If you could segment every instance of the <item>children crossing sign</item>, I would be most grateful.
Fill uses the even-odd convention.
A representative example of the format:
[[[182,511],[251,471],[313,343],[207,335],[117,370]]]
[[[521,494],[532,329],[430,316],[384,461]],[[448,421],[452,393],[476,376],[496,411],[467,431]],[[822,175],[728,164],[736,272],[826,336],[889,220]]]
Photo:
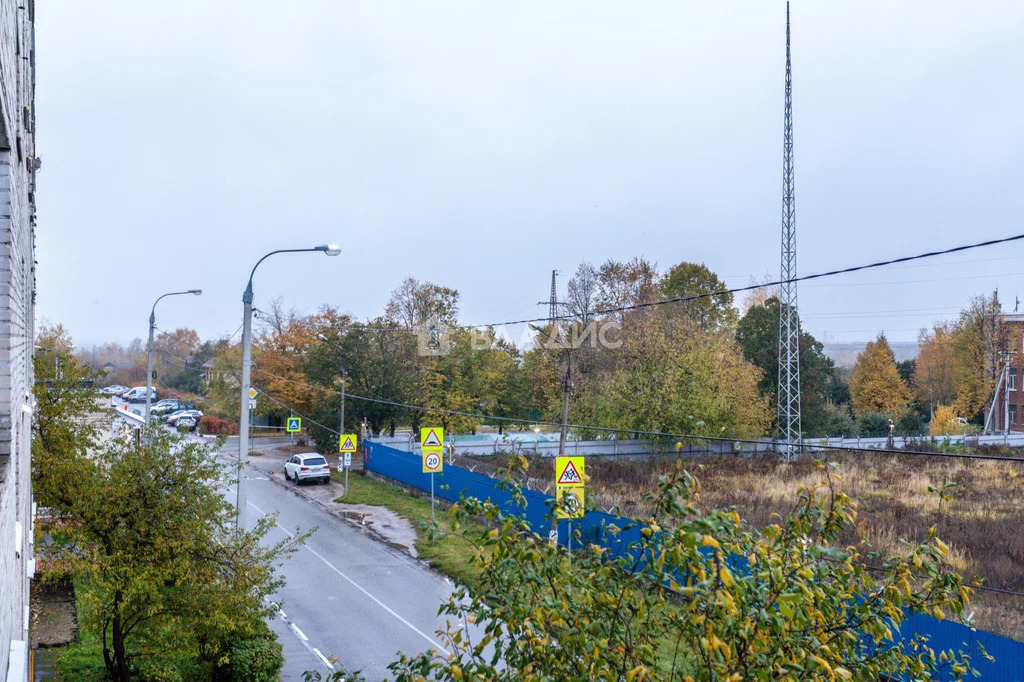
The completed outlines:
[[[444,441],[444,428],[428,427],[426,428],[421,428],[421,449],[442,449]]]
[[[556,488],[585,487],[584,473],[585,467],[585,458],[577,456],[569,457],[556,457]]]
[[[344,453],[352,453],[357,451],[357,436],[354,434],[341,434],[339,440],[339,452]]]
[[[286,425],[286,432],[291,433],[295,433],[301,431],[301,425],[302,419],[298,417],[288,417]]]

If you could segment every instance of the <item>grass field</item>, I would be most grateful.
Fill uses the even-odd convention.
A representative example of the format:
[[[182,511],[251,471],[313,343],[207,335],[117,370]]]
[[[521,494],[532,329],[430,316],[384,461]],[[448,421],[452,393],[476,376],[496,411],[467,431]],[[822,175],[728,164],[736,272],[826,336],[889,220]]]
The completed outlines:
[[[431,508],[429,499],[364,475],[350,473],[348,494],[336,502],[382,506],[392,510],[411,523],[417,534],[415,546],[418,556],[435,568],[463,584],[473,584],[474,570],[470,560],[474,547],[468,538],[480,538],[486,530],[482,524],[460,524],[458,532],[452,532],[448,511],[452,504],[437,497],[435,506],[436,528],[431,533]],[[344,481],[344,475],[334,471],[331,475],[339,482]]]
[[[1024,593],[1024,459],[1018,463],[899,455],[834,453],[826,458],[839,464],[840,488],[858,504],[858,523],[843,539],[843,543],[861,546],[863,555],[873,551],[885,556],[898,551],[903,540],[920,541],[933,525],[950,548],[948,564],[970,582],[980,578],[984,586]],[[810,458],[789,463],[781,462],[776,456],[755,458],[705,457],[684,460],[684,465],[702,484],[701,502],[708,507],[735,507],[748,525],[759,528],[769,524],[771,513],[786,514],[794,503],[799,486],[813,485],[822,479]],[[648,511],[642,495],[656,490],[658,477],[675,466],[674,456],[645,461],[592,458],[587,458],[588,490],[598,508],[634,517]],[[978,591],[972,601],[977,627],[1024,641],[1024,597]],[[475,470],[491,474],[504,463],[504,457],[472,457]],[[535,461],[530,474],[543,477],[551,471],[550,460]],[[947,502],[928,488],[941,488],[948,482],[956,483]],[[542,491],[553,482],[541,477],[530,481],[531,486]]]

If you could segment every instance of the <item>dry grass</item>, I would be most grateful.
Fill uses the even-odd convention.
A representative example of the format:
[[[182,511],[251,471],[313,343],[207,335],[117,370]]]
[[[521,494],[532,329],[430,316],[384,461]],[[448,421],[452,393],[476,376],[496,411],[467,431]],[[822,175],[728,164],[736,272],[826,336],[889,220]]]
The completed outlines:
[[[836,453],[827,459],[839,463],[840,488],[858,504],[858,521],[842,542],[862,546],[862,553],[889,556],[900,551],[905,542],[923,539],[932,525],[950,548],[947,564],[970,581],[980,578],[989,587],[1024,593],[1024,459],[1019,463],[912,456]],[[774,457],[708,457],[687,460],[683,465],[702,482],[701,502],[710,507],[735,507],[749,526],[767,526],[772,514],[787,514],[794,502],[798,488],[821,482],[822,474],[809,458],[787,464]],[[615,507],[626,516],[642,515],[647,509],[643,496],[656,490],[658,477],[674,467],[674,458],[643,461],[588,458],[586,467],[596,507],[610,511]],[[1024,640],[1024,597],[978,591],[972,603],[979,628]],[[472,464],[483,473],[493,473],[501,463],[495,458],[479,457]],[[928,488],[941,488],[947,482],[957,483],[947,501]],[[543,475],[551,466],[546,460],[531,468],[531,474]],[[530,480],[530,487],[543,491],[550,483],[543,478]]]

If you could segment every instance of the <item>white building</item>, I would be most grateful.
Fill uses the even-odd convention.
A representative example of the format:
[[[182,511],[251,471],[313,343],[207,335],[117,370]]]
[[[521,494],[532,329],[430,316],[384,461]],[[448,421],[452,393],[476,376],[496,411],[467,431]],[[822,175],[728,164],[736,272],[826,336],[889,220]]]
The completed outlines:
[[[33,404],[32,354],[34,337],[35,282],[34,224],[35,220],[35,173],[39,166],[35,150],[34,89],[35,85],[34,0],[0,0],[0,678],[15,682],[27,679],[29,624],[29,578],[35,569],[32,556],[31,423]]]

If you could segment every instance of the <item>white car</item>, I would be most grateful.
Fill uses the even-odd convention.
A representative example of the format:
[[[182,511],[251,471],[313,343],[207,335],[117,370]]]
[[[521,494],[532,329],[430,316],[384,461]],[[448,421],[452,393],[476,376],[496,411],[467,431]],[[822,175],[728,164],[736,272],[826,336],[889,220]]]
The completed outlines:
[[[326,485],[330,480],[330,466],[323,456],[315,453],[293,455],[285,464],[284,469],[286,480],[294,480],[298,485],[306,481],[320,481]]]

